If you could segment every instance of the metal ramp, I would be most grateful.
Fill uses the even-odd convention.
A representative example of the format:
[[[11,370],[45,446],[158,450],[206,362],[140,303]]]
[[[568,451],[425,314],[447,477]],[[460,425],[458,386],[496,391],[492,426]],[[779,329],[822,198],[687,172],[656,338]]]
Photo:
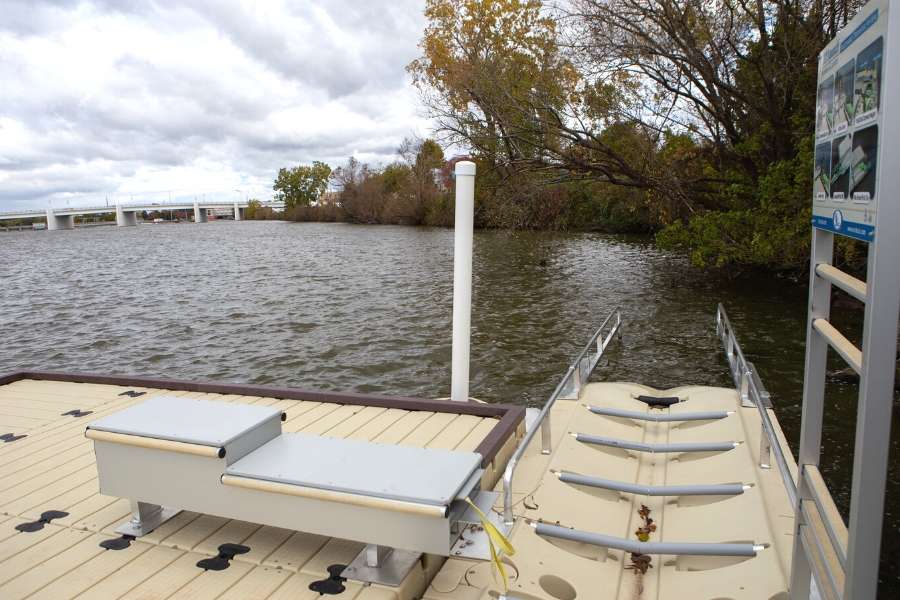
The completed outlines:
[[[469,501],[488,508],[499,494],[481,491],[482,456],[477,453],[390,445],[281,431],[282,411],[271,408],[158,396],[89,424],[85,435],[94,441],[101,493],[132,500],[133,520],[118,531],[140,538],[183,509],[314,534],[362,542],[368,545],[346,570],[345,578],[398,586],[423,553],[447,556],[463,554],[456,542],[467,531],[466,557],[489,559],[488,541],[478,542],[480,518],[470,509]]]

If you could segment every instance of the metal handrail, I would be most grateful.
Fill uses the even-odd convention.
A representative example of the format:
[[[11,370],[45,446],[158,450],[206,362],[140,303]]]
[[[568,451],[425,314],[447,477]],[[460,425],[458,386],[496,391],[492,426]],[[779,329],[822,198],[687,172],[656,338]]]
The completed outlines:
[[[515,470],[519,461],[539,428],[541,429],[542,454],[549,454],[552,447],[552,437],[549,414],[554,404],[565,393],[567,397],[577,398],[582,387],[596,366],[613,337],[618,333],[621,325],[621,315],[620,310],[617,306],[606,318],[592,336],[588,343],[577,356],[545,404],[509,460],[503,474],[504,510],[503,515],[505,523],[511,526],[514,522],[512,511],[512,484]],[[613,317],[615,319],[607,334],[602,336]],[[592,347],[596,347],[596,352],[589,354]]]
[[[761,390],[751,364],[745,358],[723,306],[719,304],[717,308],[716,321],[717,333],[723,344],[735,387],[740,391],[742,400],[747,399],[757,407],[761,421],[761,445],[759,461],[761,467],[768,468],[771,455],[774,454],[776,463],[792,506],[797,505],[797,488],[768,412],[765,400],[768,394]]]

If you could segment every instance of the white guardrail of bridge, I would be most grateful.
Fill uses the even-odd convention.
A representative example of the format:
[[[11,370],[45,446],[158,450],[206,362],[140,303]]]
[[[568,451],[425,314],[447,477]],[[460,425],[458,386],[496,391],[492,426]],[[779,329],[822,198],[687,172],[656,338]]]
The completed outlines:
[[[174,202],[138,203],[129,203],[114,205],[80,206],[69,206],[52,208],[53,212],[81,212],[104,211],[113,212],[118,209],[148,211],[181,208],[188,209],[194,206],[195,202]],[[0,211],[0,217],[13,216],[20,218],[28,218],[46,216],[47,209],[26,209],[15,211]],[[246,208],[248,201],[201,201],[196,203],[200,208],[223,207],[231,207],[236,203],[240,206]],[[284,208],[284,203],[276,201],[264,201],[259,204],[263,207],[278,209]]]

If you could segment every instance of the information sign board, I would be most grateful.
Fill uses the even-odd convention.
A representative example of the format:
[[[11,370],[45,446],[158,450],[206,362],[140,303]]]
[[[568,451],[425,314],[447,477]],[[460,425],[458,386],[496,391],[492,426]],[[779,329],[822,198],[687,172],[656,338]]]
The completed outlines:
[[[875,237],[875,213],[880,194],[878,184],[882,141],[880,134],[882,92],[885,74],[884,61],[889,4],[887,0],[870,0],[819,56],[815,141],[813,193],[813,223],[815,227],[870,242]]]

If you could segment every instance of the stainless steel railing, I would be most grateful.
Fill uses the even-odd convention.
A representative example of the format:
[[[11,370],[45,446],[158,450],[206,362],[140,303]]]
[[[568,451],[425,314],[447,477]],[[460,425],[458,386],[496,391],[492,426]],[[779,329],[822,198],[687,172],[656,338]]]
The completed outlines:
[[[724,347],[730,370],[736,387],[740,392],[742,401],[751,403],[757,407],[761,421],[761,439],[759,465],[763,468],[770,468],[773,453],[775,461],[792,505],[797,506],[797,488],[777,436],[767,409],[769,395],[765,390],[752,364],[745,358],[723,306],[719,303],[716,315],[716,331]]]
[[[539,428],[541,433],[542,454],[549,454],[552,447],[552,437],[550,419],[550,411],[559,398],[577,399],[581,389],[598,363],[608,345],[619,332],[621,321],[621,310],[617,307],[606,318],[592,336],[588,343],[577,356],[543,407],[507,464],[503,475],[504,521],[508,526],[514,523],[512,511],[512,486],[514,474],[519,461]]]

